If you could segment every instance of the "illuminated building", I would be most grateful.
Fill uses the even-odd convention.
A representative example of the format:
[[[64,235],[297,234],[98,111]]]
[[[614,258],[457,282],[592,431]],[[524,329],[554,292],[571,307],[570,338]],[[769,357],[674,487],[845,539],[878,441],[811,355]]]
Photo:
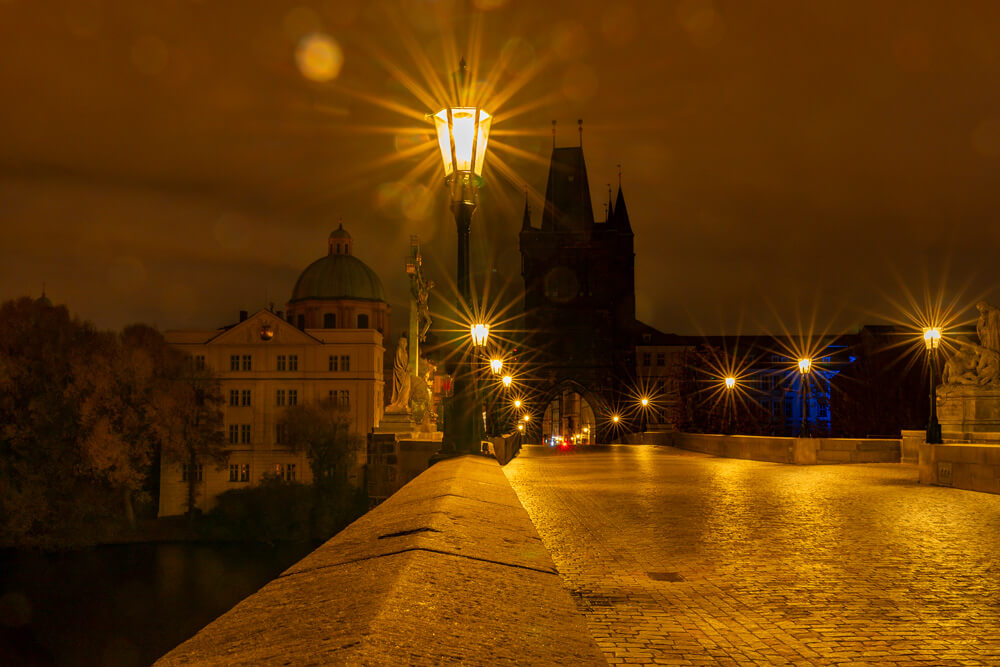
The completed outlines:
[[[165,462],[161,467],[159,516],[177,515],[185,512],[188,474],[198,481],[198,507],[209,510],[218,494],[257,483],[269,474],[287,481],[311,482],[311,474],[305,453],[289,451],[278,423],[286,407],[327,401],[331,408],[345,413],[360,441],[349,478],[360,486],[366,451],[365,436],[380,423],[384,410],[383,333],[388,333],[389,311],[378,275],[353,255],[351,237],[341,227],[330,235],[327,254],[306,268],[297,280],[286,314],[266,308],[252,314],[242,311],[238,323],[215,330],[166,332],[168,343],[190,355],[195,365],[209,370],[220,380],[224,407],[224,431],[230,457],[220,470],[212,463],[197,464],[193,470],[179,464]]]

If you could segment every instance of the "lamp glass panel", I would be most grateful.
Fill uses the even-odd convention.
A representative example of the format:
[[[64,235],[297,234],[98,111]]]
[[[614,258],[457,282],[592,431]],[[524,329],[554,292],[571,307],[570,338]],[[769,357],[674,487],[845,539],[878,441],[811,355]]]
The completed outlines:
[[[452,159],[447,114],[447,109],[443,109],[434,116],[434,120],[440,149],[445,170],[446,177],[451,175],[454,170],[454,165]]]

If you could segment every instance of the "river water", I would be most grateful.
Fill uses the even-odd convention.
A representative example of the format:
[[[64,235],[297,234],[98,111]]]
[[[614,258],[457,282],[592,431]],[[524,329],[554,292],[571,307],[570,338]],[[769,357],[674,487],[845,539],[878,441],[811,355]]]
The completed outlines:
[[[0,665],[148,665],[286,569],[316,547],[311,543],[268,545],[237,543],[163,543],[103,546],[83,551],[55,553],[0,551]]]

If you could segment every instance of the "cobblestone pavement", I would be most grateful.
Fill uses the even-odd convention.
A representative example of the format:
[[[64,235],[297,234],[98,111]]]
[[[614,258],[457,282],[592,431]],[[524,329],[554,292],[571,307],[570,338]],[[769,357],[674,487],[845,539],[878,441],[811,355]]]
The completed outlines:
[[[917,484],[916,466],[893,464],[795,466],[711,457],[665,447],[615,446],[605,450],[557,456],[539,455],[546,450],[528,447],[504,469],[610,664],[795,664],[1000,665],[1000,496]]]

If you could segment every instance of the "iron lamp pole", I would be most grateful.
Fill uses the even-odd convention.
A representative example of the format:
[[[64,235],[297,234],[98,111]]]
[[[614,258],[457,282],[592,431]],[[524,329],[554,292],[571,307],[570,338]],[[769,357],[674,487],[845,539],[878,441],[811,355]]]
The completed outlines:
[[[929,373],[929,417],[926,432],[926,443],[931,444],[942,444],[942,439],[941,427],[937,419],[936,406],[935,363],[942,335],[940,329],[936,327],[931,327],[924,330],[924,340],[928,363]]]

